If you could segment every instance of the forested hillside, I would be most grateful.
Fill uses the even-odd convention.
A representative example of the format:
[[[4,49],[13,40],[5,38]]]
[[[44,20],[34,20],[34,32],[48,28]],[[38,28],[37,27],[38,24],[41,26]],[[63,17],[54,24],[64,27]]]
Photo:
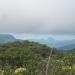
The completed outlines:
[[[16,41],[18,42],[4,44],[2,45],[1,43],[0,48],[0,75],[73,75],[75,74],[75,70],[74,72],[75,68],[73,67],[75,64],[75,52],[73,49],[71,52],[71,50],[67,52],[63,52],[55,49],[53,48],[47,47],[46,45],[37,43],[36,42],[22,41]],[[16,71],[17,70],[19,71]]]

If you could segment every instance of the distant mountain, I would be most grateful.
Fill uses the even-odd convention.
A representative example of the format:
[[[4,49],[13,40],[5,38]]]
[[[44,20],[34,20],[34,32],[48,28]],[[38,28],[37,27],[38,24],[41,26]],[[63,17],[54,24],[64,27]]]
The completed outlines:
[[[11,42],[15,42],[16,40],[16,38],[9,34],[0,34],[0,44]]]
[[[71,40],[55,40],[54,38],[50,37],[48,38],[44,39],[46,38],[38,39],[34,38],[36,39],[27,39],[30,41],[37,42],[41,44],[45,44],[50,47],[56,48],[60,50],[69,50],[75,48],[75,39]],[[8,43],[18,41],[18,39],[16,39],[13,35],[7,34],[0,34],[0,44]],[[20,38],[19,40],[21,40]]]
[[[46,45],[51,47],[55,47],[55,45],[53,45],[57,42],[56,41],[54,38],[50,37],[46,39],[28,39],[31,41],[37,42],[42,44],[46,44]]]
[[[61,50],[71,50],[75,48],[75,44],[71,44],[67,45],[64,46],[58,48]]]
[[[46,44],[47,46],[52,47],[63,50],[67,49],[71,49],[75,48],[75,39],[71,40],[54,40],[56,39],[49,37],[51,38],[45,39],[31,39],[31,41],[38,42],[42,44]]]

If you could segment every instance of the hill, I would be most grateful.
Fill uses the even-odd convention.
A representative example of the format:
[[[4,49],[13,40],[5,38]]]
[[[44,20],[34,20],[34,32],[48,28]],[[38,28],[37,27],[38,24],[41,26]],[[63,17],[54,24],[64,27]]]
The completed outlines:
[[[9,34],[0,34],[0,44],[11,42],[15,42],[16,40],[16,38]]]
[[[40,44],[36,42],[31,42],[27,40],[23,41],[25,40],[20,40],[15,42],[9,43],[8,43],[1,45],[0,46],[1,50],[2,48],[5,49],[14,48],[18,48],[22,49],[20,48],[24,49],[22,48],[29,49],[31,51],[32,51],[37,54],[39,54],[44,57],[50,56],[49,55],[51,50],[53,49],[53,50],[52,54],[56,54],[58,52],[55,48],[51,48],[47,46],[44,44]]]

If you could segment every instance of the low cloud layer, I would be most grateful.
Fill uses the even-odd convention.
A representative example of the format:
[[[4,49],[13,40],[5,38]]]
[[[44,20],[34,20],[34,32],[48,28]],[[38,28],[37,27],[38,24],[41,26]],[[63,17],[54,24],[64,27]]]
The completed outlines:
[[[35,34],[33,33],[37,34],[35,33],[40,34],[74,34],[75,32],[75,0],[0,0],[0,33],[8,32],[13,33],[30,33]]]

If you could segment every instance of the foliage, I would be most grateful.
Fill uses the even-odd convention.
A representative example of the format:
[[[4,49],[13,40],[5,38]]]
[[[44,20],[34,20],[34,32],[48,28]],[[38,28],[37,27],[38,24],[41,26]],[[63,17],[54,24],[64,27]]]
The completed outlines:
[[[67,66],[71,66],[71,68],[74,64],[75,66],[75,51],[74,51],[75,49],[71,51],[71,50],[67,52],[63,52],[55,49],[56,48],[50,48],[45,45],[44,45],[37,43],[26,41],[20,41],[12,43],[11,43],[0,45],[0,70],[1,68],[0,73],[0,75],[17,75],[18,72],[18,75],[46,75],[46,68],[47,63],[49,59],[47,58],[50,56],[50,59],[48,68],[47,72],[48,72],[47,74],[50,75],[75,75],[75,73],[74,69],[63,69],[63,67]],[[52,49],[52,54],[50,55],[51,51]]]

